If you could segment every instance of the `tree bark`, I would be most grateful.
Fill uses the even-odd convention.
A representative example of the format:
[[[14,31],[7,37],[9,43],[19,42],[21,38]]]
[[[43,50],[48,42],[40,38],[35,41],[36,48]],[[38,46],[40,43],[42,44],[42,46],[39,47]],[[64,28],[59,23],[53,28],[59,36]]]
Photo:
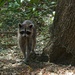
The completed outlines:
[[[51,37],[49,42],[47,46],[46,48],[45,46],[44,52],[45,52],[49,53],[50,59],[51,62],[62,63],[71,64],[69,63],[74,64],[75,62],[75,0],[58,0],[58,4],[56,10],[56,12],[53,24],[50,29],[51,29],[50,32]]]

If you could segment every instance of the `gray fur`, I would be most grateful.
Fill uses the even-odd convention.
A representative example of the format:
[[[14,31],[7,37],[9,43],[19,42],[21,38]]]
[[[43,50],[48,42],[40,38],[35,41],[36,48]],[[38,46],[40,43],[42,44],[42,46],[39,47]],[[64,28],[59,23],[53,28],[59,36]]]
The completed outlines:
[[[22,50],[25,60],[26,63],[29,59],[29,56],[32,51],[34,54],[34,50],[36,42],[36,29],[32,21],[28,20],[25,20],[18,29],[18,38],[20,49]],[[22,32],[22,34],[19,32],[24,31],[24,34]],[[29,26],[32,25],[32,27],[30,29]],[[27,31],[31,33],[30,35],[29,33],[27,34]],[[24,35],[28,35],[26,36],[22,36]],[[22,26],[22,27],[21,28],[21,26]]]

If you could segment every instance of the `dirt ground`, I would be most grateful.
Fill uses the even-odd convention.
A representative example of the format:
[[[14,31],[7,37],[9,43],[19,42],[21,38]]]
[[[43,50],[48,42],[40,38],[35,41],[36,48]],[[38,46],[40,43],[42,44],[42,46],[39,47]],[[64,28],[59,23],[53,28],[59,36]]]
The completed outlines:
[[[7,50],[3,50],[1,51],[0,49],[0,75],[75,75],[75,67],[70,65],[64,65],[58,64],[58,65],[53,63],[45,62],[29,62],[29,65],[27,65],[24,63],[23,62],[23,56],[20,50],[16,50],[8,49]]]

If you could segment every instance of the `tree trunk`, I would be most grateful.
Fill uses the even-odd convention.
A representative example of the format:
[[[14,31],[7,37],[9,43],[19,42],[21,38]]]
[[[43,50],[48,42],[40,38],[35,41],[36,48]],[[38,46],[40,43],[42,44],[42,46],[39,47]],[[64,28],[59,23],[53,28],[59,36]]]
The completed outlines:
[[[70,63],[74,64],[75,62],[75,0],[58,0],[58,4],[56,10],[56,12],[53,24],[51,28],[49,29],[51,29],[50,32],[51,36],[50,41],[47,46],[44,50],[44,52],[47,52],[47,50],[50,56],[50,60],[51,62],[62,63],[70,64]]]

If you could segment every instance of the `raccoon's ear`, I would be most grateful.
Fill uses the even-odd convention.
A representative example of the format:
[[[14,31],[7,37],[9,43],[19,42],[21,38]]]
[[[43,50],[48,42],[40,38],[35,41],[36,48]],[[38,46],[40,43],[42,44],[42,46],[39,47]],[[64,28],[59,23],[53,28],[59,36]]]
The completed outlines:
[[[32,25],[31,23],[29,27],[30,28],[34,27],[33,23]]]
[[[23,25],[19,23],[18,26],[19,24],[19,28],[23,27],[21,26]]]

